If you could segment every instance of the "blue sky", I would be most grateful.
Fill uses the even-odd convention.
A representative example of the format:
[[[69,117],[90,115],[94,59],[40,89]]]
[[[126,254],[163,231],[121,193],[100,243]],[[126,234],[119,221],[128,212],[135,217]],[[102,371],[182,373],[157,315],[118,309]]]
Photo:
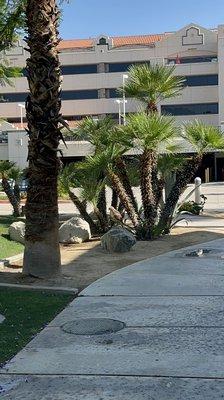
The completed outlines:
[[[104,33],[112,36],[157,33],[176,30],[191,22],[197,23],[205,27],[210,28],[216,27],[219,24],[224,24],[224,0],[120,0],[70,0],[69,3],[63,3],[63,10],[64,14],[60,29],[60,34],[63,39],[76,38],[84,38],[93,37]]]

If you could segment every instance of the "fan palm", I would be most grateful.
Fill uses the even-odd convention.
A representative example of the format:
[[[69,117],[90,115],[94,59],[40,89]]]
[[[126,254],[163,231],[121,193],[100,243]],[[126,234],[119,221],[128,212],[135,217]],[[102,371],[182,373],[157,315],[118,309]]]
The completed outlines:
[[[96,175],[103,172],[103,175],[107,177],[110,182],[112,187],[116,192],[121,202],[124,206],[134,226],[137,227],[139,224],[139,217],[133,204],[129,196],[126,191],[122,181],[116,171],[116,167],[115,165],[117,160],[120,159],[126,150],[126,147],[119,143],[113,143],[113,142],[99,152],[97,152],[92,156],[88,156],[83,164],[83,168],[91,174],[93,170]]]
[[[11,174],[13,167],[14,169],[14,163],[13,163],[9,161],[0,161],[0,176],[3,189],[9,200],[13,208],[13,215],[16,217],[20,216],[20,202],[18,198],[16,197],[12,187],[9,182],[10,178],[10,172]]]
[[[112,143],[119,143],[120,137],[116,124],[112,118],[106,116],[106,118],[95,120],[92,118],[87,118],[83,120],[78,129],[76,135],[77,137],[88,140],[92,144],[95,146],[95,150],[96,152],[104,150],[106,147]],[[133,193],[132,188],[130,182],[128,178],[128,174],[126,164],[122,153],[121,157],[120,157],[115,160],[116,170],[119,177],[137,213],[137,203]],[[102,207],[99,207],[105,216],[105,188],[102,188],[102,192],[100,196]],[[124,137],[123,139],[123,144],[127,149],[131,147],[130,142],[126,141],[124,144]],[[105,176],[101,176],[102,180]]]
[[[13,180],[14,185],[13,190],[14,194],[19,204],[20,202],[20,189],[19,184],[22,177],[22,171],[17,167],[12,167],[9,171],[8,175],[9,179]]]
[[[156,222],[158,205],[162,194],[162,187],[157,172],[158,152],[161,147],[166,148],[167,144],[177,135],[178,131],[173,118],[165,116],[160,116],[159,114],[155,113],[148,115],[144,112],[130,115],[127,120],[127,125],[122,127],[121,143],[122,141],[122,137],[126,140],[127,136],[132,142],[134,147],[138,147],[141,151],[140,162],[140,186],[145,219],[144,230],[145,228],[144,238],[149,239],[153,238],[153,230]]]
[[[130,67],[129,72],[128,78],[125,82],[124,87],[124,92],[127,97],[134,98],[138,100],[146,105],[146,109],[148,113],[158,111],[158,103],[166,99],[177,96],[180,94],[183,88],[184,80],[182,77],[175,76],[174,73],[175,67],[173,67],[158,65],[141,64],[139,65],[134,65]]]
[[[30,56],[27,62],[28,81],[30,93],[26,102],[29,141],[28,154],[29,167],[28,172],[29,185],[28,186],[26,208],[26,222],[24,264],[23,273],[39,277],[51,277],[60,273],[60,256],[58,230],[59,225],[58,216],[58,202],[57,183],[60,166],[60,161],[58,155],[59,142],[62,136],[59,125],[63,121],[60,113],[61,103],[60,99],[61,83],[61,77],[59,59],[57,50],[59,13],[56,0],[26,0],[27,42],[30,52]]]
[[[195,153],[191,158],[186,160],[185,164],[176,176],[176,181],[167,198],[166,203],[160,217],[158,228],[161,233],[167,233],[169,232],[172,221],[173,214],[180,196],[196,173],[202,161],[203,155],[209,151],[220,150],[224,149],[224,138],[222,132],[217,128],[213,126],[209,126],[199,121],[196,121],[185,124],[181,137],[192,146]]]
[[[86,220],[89,223],[91,231],[92,234],[96,234],[98,230],[97,227],[92,218],[87,211],[84,203],[75,193],[73,189],[74,188],[79,186],[81,184],[78,184],[76,171],[77,169],[76,164],[72,163],[63,168],[59,176],[59,184],[69,196],[72,201],[78,210],[82,218]]]

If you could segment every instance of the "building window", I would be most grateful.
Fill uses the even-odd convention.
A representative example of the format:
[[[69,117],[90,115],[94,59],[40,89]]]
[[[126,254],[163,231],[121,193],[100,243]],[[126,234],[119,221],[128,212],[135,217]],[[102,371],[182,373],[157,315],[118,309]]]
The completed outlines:
[[[109,63],[108,66],[108,72],[124,72],[128,70],[132,65],[146,64],[150,64],[150,61],[144,61],[136,62],[132,61],[134,62],[117,63]]]
[[[71,100],[92,99],[98,99],[98,90],[92,89],[94,90],[80,90],[74,91],[76,90],[66,91],[62,91],[61,95],[61,99],[64,100]],[[27,97],[28,93],[8,93],[6,94],[1,94],[0,98],[0,102],[2,103],[7,102],[25,102]]]
[[[25,102],[28,95],[28,93],[7,93],[5,94],[1,94],[0,97],[0,101],[1,103],[8,102]]]
[[[194,63],[211,62],[217,62],[217,55],[210,56],[184,57],[179,57],[178,54],[176,58],[168,59],[167,62],[169,64],[181,64]]]
[[[169,114],[174,116],[191,115],[201,115],[214,114],[218,114],[218,103],[204,103],[200,104],[190,104],[170,105],[165,105],[161,106],[161,110],[162,114]]]
[[[97,44],[102,45],[107,45],[107,39],[103,37],[99,39],[99,43]]]
[[[61,71],[62,75],[67,75],[84,74],[88,74],[97,73],[97,64],[88,64],[84,65],[62,65],[61,67]]]
[[[91,99],[98,99],[98,90],[80,90],[74,91],[76,90],[72,90],[70,91],[62,91],[61,98],[63,100],[74,100]]]
[[[218,76],[217,74],[213,74],[211,75],[199,75],[185,76],[184,78],[186,79],[184,85],[187,86],[203,86],[218,85]]]
[[[118,98],[122,97],[122,95],[118,93],[118,89],[116,88],[109,88],[111,89],[106,89],[106,97],[109,98]]]

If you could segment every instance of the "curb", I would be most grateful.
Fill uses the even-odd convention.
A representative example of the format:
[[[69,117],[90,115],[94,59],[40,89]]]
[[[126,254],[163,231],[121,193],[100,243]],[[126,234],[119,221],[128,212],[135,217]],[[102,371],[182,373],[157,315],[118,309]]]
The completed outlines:
[[[40,291],[54,292],[58,292],[74,294],[78,294],[78,292],[79,292],[77,288],[56,287],[52,286],[34,286],[26,285],[14,284],[0,283],[0,288],[9,288],[13,289],[35,291],[35,290]]]

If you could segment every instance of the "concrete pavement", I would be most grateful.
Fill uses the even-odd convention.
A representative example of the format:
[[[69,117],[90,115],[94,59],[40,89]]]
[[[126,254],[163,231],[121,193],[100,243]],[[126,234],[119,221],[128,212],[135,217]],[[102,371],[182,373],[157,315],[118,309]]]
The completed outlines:
[[[33,340],[0,371],[1,399],[16,400],[152,400],[221,400],[224,396],[224,239],[219,239],[205,244],[167,253],[149,260],[142,261],[106,276],[88,287]],[[106,333],[98,335],[77,335],[66,332],[68,322],[84,320],[99,318],[122,321],[125,327],[115,333]],[[208,250],[202,257],[194,257],[194,251],[200,248]]]

